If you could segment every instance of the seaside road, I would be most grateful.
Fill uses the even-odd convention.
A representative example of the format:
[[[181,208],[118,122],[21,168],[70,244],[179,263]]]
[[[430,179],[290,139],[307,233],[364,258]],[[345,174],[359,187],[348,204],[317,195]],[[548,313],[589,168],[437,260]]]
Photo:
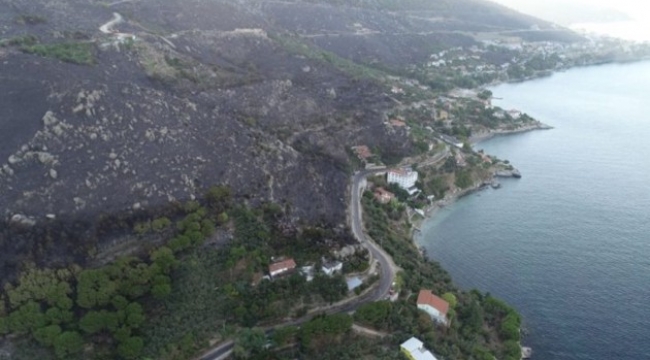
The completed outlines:
[[[275,328],[279,328],[285,326],[298,326],[308,321],[318,314],[323,314],[348,313],[353,312],[360,306],[366,303],[385,299],[393,282],[396,270],[396,267],[391,257],[379,246],[363,232],[363,227],[360,198],[366,178],[371,175],[377,174],[386,171],[386,168],[378,168],[370,170],[364,170],[355,174],[352,179],[352,183],[350,201],[350,221],[353,234],[358,241],[369,250],[373,258],[377,260],[380,265],[381,272],[378,286],[360,296],[353,299],[344,301],[298,319],[271,327],[264,329],[267,334],[272,333]],[[233,340],[228,340],[211,349],[199,357],[198,360],[222,360],[227,358],[231,355],[234,344]]]

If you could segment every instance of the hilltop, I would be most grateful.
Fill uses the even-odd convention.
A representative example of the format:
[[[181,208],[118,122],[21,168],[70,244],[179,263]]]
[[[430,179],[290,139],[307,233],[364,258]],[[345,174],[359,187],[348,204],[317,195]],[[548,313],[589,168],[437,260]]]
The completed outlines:
[[[119,245],[135,251],[135,239],[123,235],[137,220],[172,209],[175,204],[200,197],[212,184],[229,185],[237,199],[254,206],[266,202],[282,204],[292,222],[339,226],[346,222],[345,198],[351,171],[358,164],[350,147],[365,144],[387,165],[422,150],[422,142],[407,131],[398,131],[387,122],[396,107],[439,95],[440,78],[417,72],[437,52],[482,46],[484,39],[530,39],[572,44],[585,40],[569,31],[491,3],[471,0],[457,1],[262,1],[250,0],[228,1],[45,1],[0,1],[0,145],[0,181],[3,222],[0,234],[2,270],[0,278],[8,276],[26,259],[42,264],[83,262]],[[414,99],[401,97],[392,91],[405,83],[418,91]],[[492,49],[485,53],[490,58],[515,55]],[[479,81],[472,74],[469,85]]]

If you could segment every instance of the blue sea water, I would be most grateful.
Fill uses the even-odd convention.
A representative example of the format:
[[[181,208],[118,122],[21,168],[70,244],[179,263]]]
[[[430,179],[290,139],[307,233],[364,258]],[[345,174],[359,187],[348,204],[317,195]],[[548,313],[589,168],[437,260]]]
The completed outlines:
[[[650,62],[623,65],[609,65],[571,70],[548,78],[524,83],[503,85],[492,89],[495,96],[503,99],[494,103],[507,109],[517,108],[554,127],[550,130],[498,137],[479,144],[475,147],[510,161],[522,172],[523,179],[502,181],[503,188],[475,193],[444,209],[423,225],[422,234],[416,239],[434,260],[441,262],[462,289],[479,288],[502,298],[522,312],[528,334],[522,343],[533,347],[535,360],[570,360],[650,359]]]

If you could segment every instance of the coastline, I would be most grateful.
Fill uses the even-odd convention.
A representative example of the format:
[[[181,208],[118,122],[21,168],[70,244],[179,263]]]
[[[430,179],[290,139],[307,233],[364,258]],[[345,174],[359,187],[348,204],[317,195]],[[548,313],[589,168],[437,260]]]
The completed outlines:
[[[421,248],[417,243],[415,238],[415,234],[420,232],[421,225],[426,221],[430,220],[436,215],[438,211],[445,207],[452,205],[460,199],[473,193],[485,189],[490,185],[490,181],[500,177],[516,177],[512,175],[504,175],[494,171],[489,179],[480,179],[476,181],[469,187],[465,189],[446,194],[444,198],[437,200],[424,210],[425,217],[420,216],[415,220],[411,222],[412,226],[411,236],[413,243],[416,247]],[[472,145],[476,145],[481,142],[491,139],[498,136],[505,136],[539,130],[549,130],[554,128],[537,120],[534,124],[527,125],[516,129],[508,130],[497,130],[484,132],[477,134],[471,136],[469,140]]]
[[[553,127],[536,120],[535,123],[510,130],[498,130],[483,132],[470,136],[469,141],[471,145],[475,145],[481,142],[492,138],[498,136],[517,134],[538,130],[549,130],[553,129]]]

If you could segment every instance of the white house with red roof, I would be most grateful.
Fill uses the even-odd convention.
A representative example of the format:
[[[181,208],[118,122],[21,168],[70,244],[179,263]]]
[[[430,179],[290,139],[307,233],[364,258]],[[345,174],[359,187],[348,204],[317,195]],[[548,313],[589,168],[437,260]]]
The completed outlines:
[[[433,320],[444,325],[448,325],[449,323],[447,316],[449,309],[449,303],[441,298],[435,295],[429,290],[421,290],[418,297],[417,301],[417,305],[418,309],[422,310],[429,314]]]
[[[269,273],[271,277],[273,277],[287,272],[296,268],[296,264],[293,258],[289,258],[275,263],[269,265]]]

